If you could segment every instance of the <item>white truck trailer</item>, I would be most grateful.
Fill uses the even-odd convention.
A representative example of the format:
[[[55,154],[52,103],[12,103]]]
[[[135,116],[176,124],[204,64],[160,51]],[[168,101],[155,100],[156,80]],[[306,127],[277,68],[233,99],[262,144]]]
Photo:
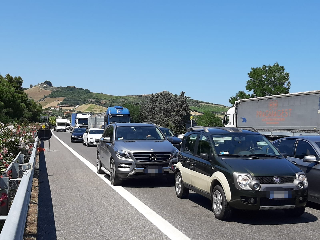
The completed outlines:
[[[245,129],[252,129],[264,135],[270,139],[275,139],[286,136],[305,135],[319,135],[320,131],[320,91],[309,91],[307,92],[303,92],[277,95],[239,100],[235,102],[234,106],[229,109],[226,114],[224,120],[225,127],[235,127]]]
[[[101,115],[91,115],[88,119],[88,129],[93,128],[103,128],[104,126],[104,116],[100,114]]]

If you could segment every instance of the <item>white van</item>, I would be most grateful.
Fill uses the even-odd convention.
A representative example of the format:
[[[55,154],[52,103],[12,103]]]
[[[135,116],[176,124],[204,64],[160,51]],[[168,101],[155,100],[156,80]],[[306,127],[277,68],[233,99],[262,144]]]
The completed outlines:
[[[56,119],[56,125],[54,129],[56,131],[62,131],[66,132],[66,129],[68,120],[66,119]]]

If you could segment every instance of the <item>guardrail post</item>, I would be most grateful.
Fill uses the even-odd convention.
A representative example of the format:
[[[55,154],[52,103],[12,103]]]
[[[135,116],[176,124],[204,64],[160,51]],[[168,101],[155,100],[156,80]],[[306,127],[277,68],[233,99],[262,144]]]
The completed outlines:
[[[20,154],[18,158],[19,163],[22,164],[24,163],[24,157],[25,155],[21,153]]]
[[[14,164],[13,162],[12,169],[12,179],[14,179],[18,178],[20,174],[19,173],[19,165],[21,165],[17,162],[15,162]]]

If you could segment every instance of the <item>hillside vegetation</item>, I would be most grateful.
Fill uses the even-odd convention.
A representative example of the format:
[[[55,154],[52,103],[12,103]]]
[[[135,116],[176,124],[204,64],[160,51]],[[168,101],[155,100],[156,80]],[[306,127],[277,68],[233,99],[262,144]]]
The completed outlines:
[[[85,104],[81,105],[75,109],[76,111],[81,112],[87,112],[102,113],[106,112],[107,108],[105,107],[100,106],[95,104]]]
[[[77,107],[74,111],[93,112],[97,113],[105,111],[107,107],[112,106],[120,105],[121,106],[128,104],[133,105],[141,105],[141,104],[147,95],[135,95],[117,96],[100,93],[94,93],[87,89],[79,88],[73,86],[61,87],[57,87],[49,86],[45,84],[40,84],[32,88],[25,90],[29,97],[40,103],[44,109],[56,106],[62,105],[66,105],[72,107]],[[202,113],[206,112],[206,111],[219,113],[220,112],[225,112],[227,109],[227,107],[223,105],[210,103],[192,99],[187,97],[187,102],[189,106],[191,111]]]

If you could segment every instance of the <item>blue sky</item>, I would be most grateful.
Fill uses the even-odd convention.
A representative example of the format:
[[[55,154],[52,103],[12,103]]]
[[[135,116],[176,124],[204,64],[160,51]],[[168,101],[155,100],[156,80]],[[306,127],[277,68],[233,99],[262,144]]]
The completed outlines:
[[[260,67],[264,65],[272,65],[277,62],[290,74],[291,87],[290,92],[320,90],[320,1],[282,0],[261,1],[257,0],[228,1],[200,0],[95,0],[89,1],[75,0],[45,0],[12,1],[1,0],[0,5],[1,16],[0,21],[0,74],[4,76],[8,73],[13,76],[21,76],[24,82],[22,86],[27,87],[49,80],[55,86],[75,86],[88,89],[93,92],[115,95],[131,95],[157,93],[166,90],[178,95],[182,91],[193,99],[230,106],[228,99],[240,90],[244,90],[252,67]]]

